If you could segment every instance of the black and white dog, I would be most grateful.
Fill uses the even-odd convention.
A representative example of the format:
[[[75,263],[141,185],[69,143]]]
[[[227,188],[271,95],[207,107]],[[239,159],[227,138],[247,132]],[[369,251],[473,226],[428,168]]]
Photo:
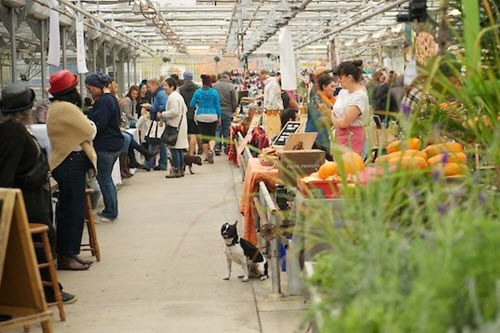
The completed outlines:
[[[268,264],[265,258],[255,246],[248,241],[238,236],[237,229],[238,220],[234,224],[224,223],[221,229],[221,234],[225,241],[226,245],[225,253],[227,262],[228,274],[223,280],[230,280],[232,261],[243,266],[244,275],[239,277],[246,283],[250,277],[257,277],[261,280],[264,280],[268,278]]]

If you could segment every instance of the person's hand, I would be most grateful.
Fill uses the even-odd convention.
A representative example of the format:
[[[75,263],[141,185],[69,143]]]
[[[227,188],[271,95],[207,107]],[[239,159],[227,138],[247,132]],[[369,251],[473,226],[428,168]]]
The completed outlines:
[[[119,107],[121,108],[125,105],[125,101],[123,98],[119,100]]]
[[[220,126],[222,122],[221,123],[221,118],[218,118],[217,122],[217,126]]]

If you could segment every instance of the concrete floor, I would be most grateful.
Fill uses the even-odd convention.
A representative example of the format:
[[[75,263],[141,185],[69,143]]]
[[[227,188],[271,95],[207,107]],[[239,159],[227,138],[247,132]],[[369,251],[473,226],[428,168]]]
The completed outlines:
[[[252,280],[248,283],[243,283],[236,277],[242,269],[237,267],[230,281],[222,281],[226,271],[224,250],[225,246],[220,235],[220,227],[225,222],[241,221],[238,204],[241,177],[238,169],[231,166],[225,156],[216,158],[215,165],[194,166],[195,175],[188,175],[181,179],[164,179],[165,172],[140,172],[123,184],[119,190],[119,223],[97,225],[98,238],[102,252],[102,260],[83,272],[57,271],[66,291],[78,295],[78,301],[65,307],[67,314],[67,322],[60,322],[54,307],[54,332],[88,333],[141,332],[305,332],[300,327],[307,306],[301,297],[286,297],[278,299],[270,297],[271,281]],[[32,327],[32,332],[40,332],[39,328]],[[282,276],[285,285],[287,276]],[[86,251],[84,257],[90,256]]]

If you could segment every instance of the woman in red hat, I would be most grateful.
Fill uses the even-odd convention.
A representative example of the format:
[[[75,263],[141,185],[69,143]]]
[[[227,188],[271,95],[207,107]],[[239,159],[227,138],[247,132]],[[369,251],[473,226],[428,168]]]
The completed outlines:
[[[92,262],[79,257],[85,214],[85,200],[86,174],[89,169],[97,170],[96,164],[97,158],[92,141],[96,134],[96,128],[93,122],[87,119],[81,110],[81,97],[76,88],[79,78],[68,70],[62,70],[51,75],[49,92],[52,96],[48,112],[47,123],[48,135],[51,143],[52,149],[49,159],[49,165],[53,176],[59,186],[59,199],[56,210],[57,246],[56,250],[58,269],[67,270],[87,270]]]

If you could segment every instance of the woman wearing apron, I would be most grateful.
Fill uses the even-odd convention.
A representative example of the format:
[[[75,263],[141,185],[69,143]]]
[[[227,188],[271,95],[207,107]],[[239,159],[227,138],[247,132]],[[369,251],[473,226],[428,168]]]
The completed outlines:
[[[336,68],[335,73],[339,78],[342,88],[333,107],[332,120],[337,129],[337,141],[342,145],[346,147],[350,147],[353,151],[363,156],[366,138],[366,134],[364,126],[367,124],[369,115],[369,101],[366,89],[361,82],[362,74],[362,60],[348,61],[342,63]]]

